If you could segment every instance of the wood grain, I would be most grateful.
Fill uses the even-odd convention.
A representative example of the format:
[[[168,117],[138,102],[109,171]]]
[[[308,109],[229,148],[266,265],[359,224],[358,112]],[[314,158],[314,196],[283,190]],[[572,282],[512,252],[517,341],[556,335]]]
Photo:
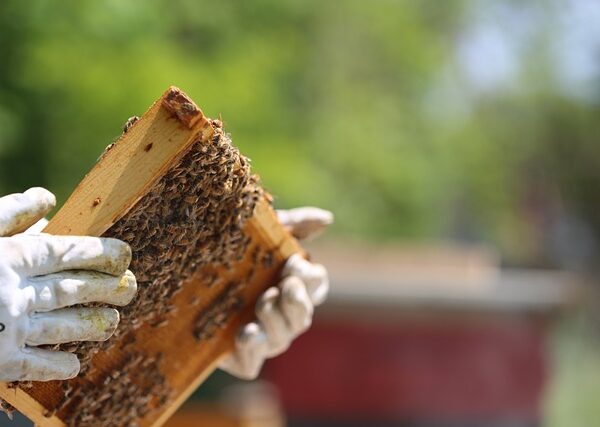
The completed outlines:
[[[203,283],[204,271],[199,271],[172,300],[178,311],[169,314],[166,325],[158,328],[143,324],[135,333],[134,349],[148,355],[163,354],[160,369],[174,392],[167,402],[154,402],[155,409],[138,422],[143,427],[161,426],[215,368],[219,360],[232,349],[234,335],[241,325],[254,317],[254,304],[264,290],[277,282],[285,260],[294,253],[302,251],[298,244],[278,221],[267,199],[257,203],[253,216],[245,223],[244,233],[252,237],[252,242],[243,260],[229,269],[217,266],[209,266],[221,279],[212,288]],[[115,145],[107,151],[82,181],[62,208],[51,221],[45,232],[56,234],[100,236],[129,210],[185,151],[199,137],[206,139],[212,135],[211,123],[184,93],[175,88],[170,88]],[[9,389],[6,384],[0,384],[0,396],[41,427],[64,426],[69,413],[59,413],[48,417],[44,415],[58,404],[62,395],[61,382],[36,383],[30,390]],[[213,338],[199,341],[192,334],[194,323],[227,293],[229,283],[246,282],[242,291],[243,309],[231,314],[226,327],[219,330]],[[92,383],[100,387],[105,378],[128,356],[123,346],[113,346],[109,352],[96,354],[92,362],[95,368],[92,374],[76,379],[83,384]],[[253,248],[272,254],[272,263],[257,263],[252,256]]]

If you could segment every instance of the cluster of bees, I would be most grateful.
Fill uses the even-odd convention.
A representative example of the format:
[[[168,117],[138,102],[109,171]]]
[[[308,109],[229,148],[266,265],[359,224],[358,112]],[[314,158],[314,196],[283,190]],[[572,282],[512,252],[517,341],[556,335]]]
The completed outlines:
[[[82,378],[63,382],[64,398],[48,416],[59,413],[69,426],[136,426],[136,420],[168,402],[173,391],[161,371],[161,359],[135,352],[135,332],[143,325],[151,325],[158,328],[168,327],[168,314],[176,310],[171,301],[185,283],[205,266],[216,265],[229,269],[243,258],[250,244],[250,238],[243,233],[244,224],[253,214],[255,205],[263,195],[257,177],[251,174],[249,162],[232,144],[230,138],[223,132],[220,121],[213,121],[214,134],[210,141],[197,140],[190,149],[150,190],[126,215],[115,223],[103,236],[125,240],[132,248],[132,262],[130,268],[136,275],[139,284],[137,297],[130,305],[121,309],[121,323],[114,337],[103,343],[76,343],[56,347],[79,355],[82,363],[82,373],[99,374],[90,361],[98,351],[109,352],[116,346],[122,349],[129,343],[128,357],[106,377],[101,385]],[[224,326],[228,310],[233,310],[242,303],[238,295],[243,283],[232,283],[221,302],[212,307],[195,325],[190,325],[190,333],[198,339],[212,337],[215,329]]]
[[[44,414],[49,417],[66,407],[71,408],[67,422],[68,427],[119,427],[123,426],[132,427],[139,427],[136,420],[145,416],[155,407],[163,405],[170,399],[172,391],[160,369],[162,354],[152,356],[133,350],[128,352],[122,361],[112,369],[111,373],[105,376],[100,385],[87,381],[75,380],[63,383],[63,397],[55,410]]]
[[[219,296],[210,306],[205,308],[197,317],[194,325],[193,334],[198,341],[211,339],[216,333],[220,329],[225,327],[230,316],[241,309],[243,305],[243,297],[240,295],[245,283],[241,282],[234,282],[232,281],[227,283],[224,289]]]

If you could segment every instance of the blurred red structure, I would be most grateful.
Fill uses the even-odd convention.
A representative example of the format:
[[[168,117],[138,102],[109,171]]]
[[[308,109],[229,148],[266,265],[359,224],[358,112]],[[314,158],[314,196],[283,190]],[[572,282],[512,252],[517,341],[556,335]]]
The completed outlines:
[[[544,347],[544,328],[539,324],[528,324],[526,320],[507,325],[482,319],[473,324],[450,324],[440,317],[437,322],[424,325],[408,321],[392,325],[376,322],[366,325],[355,319],[320,319],[311,332],[299,339],[292,350],[267,364],[267,377],[279,386],[284,408],[290,417],[410,420],[482,420],[510,418],[531,422],[538,419],[543,387],[546,377],[546,361]]]
[[[378,266],[376,262],[367,262],[369,271],[360,270],[366,262],[348,256],[346,263],[327,259],[327,253],[320,255],[331,268],[332,286],[331,302],[321,310],[311,331],[297,340],[288,352],[266,364],[266,378],[278,386],[285,411],[290,420],[329,421],[331,425],[376,425],[387,422],[394,425],[477,426],[507,425],[514,426],[530,426],[539,424],[544,387],[548,379],[547,333],[556,310],[574,299],[572,277],[561,273],[516,271],[500,273],[492,256],[453,250],[448,258],[452,268],[446,268],[439,251],[423,259],[434,259],[435,267],[411,254],[411,263],[399,252],[397,263]],[[394,259],[387,254],[379,259]]]

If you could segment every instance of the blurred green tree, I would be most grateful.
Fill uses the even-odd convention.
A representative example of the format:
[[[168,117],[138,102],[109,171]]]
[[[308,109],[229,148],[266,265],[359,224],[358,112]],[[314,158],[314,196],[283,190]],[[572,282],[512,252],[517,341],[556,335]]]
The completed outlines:
[[[599,237],[598,199],[593,192],[600,182],[598,104],[565,96],[553,80],[544,37],[551,38],[553,32],[540,28],[541,36],[526,46],[523,70],[514,77],[519,89],[476,92],[457,65],[456,54],[468,28],[478,21],[480,4],[471,1],[415,2],[382,0],[372,3],[355,0],[343,2],[257,0],[253,2],[229,1],[156,0],[121,2],[70,1],[58,5],[44,0],[0,3],[0,190],[5,193],[40,184],[48,187],[64,200],[104,147],[120,133],[121,124],[131,115],[140,114],[171,83],[191,93],[209,116],[222,116],[237,145],[249,156],[280,207],[312,203],[333,210],[337,216],[335,231],[341,236],[381,240],[451,238],[486,241],[501,248],[509,262],[549,262],[545,235],[550,232],[545,218],[564,211],[583,218]],[[489,4],[500,4],[518,14],[519,4],[497,1]],[[539,7],[557,5],[558,0],[548,0]],[[544,19],[557,14],[552,6]]]

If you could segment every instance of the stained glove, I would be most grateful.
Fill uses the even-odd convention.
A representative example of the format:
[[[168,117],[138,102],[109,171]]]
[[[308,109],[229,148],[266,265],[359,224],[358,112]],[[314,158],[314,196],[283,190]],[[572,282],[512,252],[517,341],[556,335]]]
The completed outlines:
[[[134,276],[127,268],[131,259],[131,250],[127,244],[118,240],[89,237],[57,236],[21,233],[48,213],[56,204],[55,196],[43,188],[33,188],[22,194],[14,194],[0,198],[0,381],[32,380],[41,381],[70,379],[78,374],[80,365],[76,355],[64,352],[41,349],[36,346],[79,341],[104,341],[113,334],[119,321],[119,312],[111,308],[65,308],[76,304],[98,302],[120,306],[128,304],[136,294],[137,284]]]
[[[282,273],[282,279],[278,286],[267,289],[259,299],[255,309],[257,321],[246,324],[240,330],[235,342],[235,350],[220,361],[219,368],[242,379],[253,379],[257,377],[265,360],[283,353],[290,345],[295,338],[307,330],[312,322],[314,307],[324,302],[329,291],[329,282],[326,269],[322,265],[310,263],[297,253],[287,260]],[[278,211],[279,220],[298,238],[310,238],[318,234],[334,221],[331,212],[316,208],[299,208],[287,211]]]

